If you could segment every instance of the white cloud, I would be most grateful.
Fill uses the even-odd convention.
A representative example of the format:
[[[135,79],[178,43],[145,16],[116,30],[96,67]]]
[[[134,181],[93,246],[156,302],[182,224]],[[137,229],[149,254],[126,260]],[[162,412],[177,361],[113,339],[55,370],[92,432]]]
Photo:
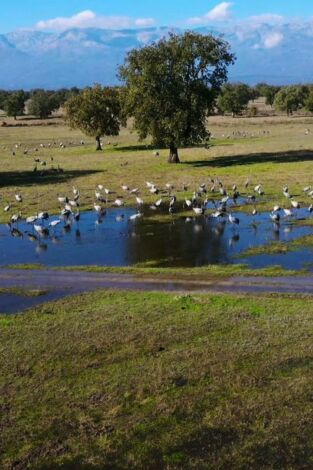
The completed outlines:
[[[271,49],[276,47],[279,45],[280,45],[284,38],[283,34],[279,32],[274,32],[267,35],[263,38],[263,44],[264,48],[269,49]]]
[[[135,20],[135,25],[139,27],[144,27],[151,26],[155,24],[155,20],[152,18],[139,18]]]
[[[43,21],[39,21],[35,26],[35,29],[39,30],[62,31],[73,28],[82,28],[95,27],[109,29],[120,29],[132,27],[132,26],[141,27],[151,26],[154,22],[154,18],[140,18],[136,19],[125,16],[110,16],[96,15],[92,10],[86,10],[69,17],[59,17]]]
[[[190,18],[186,21],[190,24],[194,24],[205,23],[212,21],[226,21],[232,18],[231,8],[233,4],[232,2],[222,2],[216,6],[208,12],[202,16]]]

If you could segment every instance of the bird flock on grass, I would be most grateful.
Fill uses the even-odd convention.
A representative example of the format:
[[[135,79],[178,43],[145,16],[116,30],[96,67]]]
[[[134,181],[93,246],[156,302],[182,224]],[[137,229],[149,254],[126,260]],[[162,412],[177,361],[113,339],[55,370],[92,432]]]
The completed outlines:
[[[229,224],[237,229],[240,224],[240,219],[233,215],[233,210],[243,205],[247,204],[251,206],[249,210],[253,221],[258,212],[257,205],[266,195],[262,184],[252,185],[248,178],[244,184],[243,196],[235,184],[228,190],[219,178],[213,178],[209,177],[207,182],[199,185],[189,198],[187,196],[190,192],[187,183],[177,188],[171,183],[167,183],[162,187],[150,181],[145,182],[145,191],[156,197],[155,202],[151,203],[145,203],[143,192],[139,187],[132,188],[125,184],[121,185],[121,191],[127,194],[127,199],[132,196],[137,212],[128,217],[131,222],[143,217],[146,214],[158,212],[174,214],[183,211],[190,211],[191,215],[186,217],[186,222],[191,221],[192,217],[205,216]],[[81,192],[78,188],[73,187],[70,195],[58,195],[57,200],[60,210],[59,216],[50,216],[46,210],[42,210],[34,215],[29,216],[24,220],[34,229],[29,233],[32,238],[49,236],[50,231],[55,232],[60,225],[65,230],[70,230],[72,225],[80,221]],[[276,204],[268,216],[273,223],[278,224],[281,219],[290,219],[297,215],[298,209],[306,207],[308,216],[313,213],[313,206],[311,202],[313,198],[313,189],[310,185],[303,188],[303,195],[306,202],[299,202],[290,192],[288,187],[284,186],[281,191],[287,202],[283,206]],[[93,209],[96,215],[94,223],[99,224],[104,220],[108,207],[122,208],[125,204],[124,196],[120,195],[116,196],[116,192],[101,184],[97,184],[94,190],[94,198]],[[4,211],[11,214],[8,225],[13,236],[23,236],[18,227],[18,222],[23,218],[21,210],[12,214],[12,209],[24,203],[24,196],[16,191],[13,202],[8,202],[4,207]],[[117,221],[124,220],[124,214],[117,215]]]

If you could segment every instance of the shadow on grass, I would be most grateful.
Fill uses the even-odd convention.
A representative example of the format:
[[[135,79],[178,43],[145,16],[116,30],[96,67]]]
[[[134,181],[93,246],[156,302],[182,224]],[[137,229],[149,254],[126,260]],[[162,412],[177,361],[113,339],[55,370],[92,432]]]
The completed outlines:
[[[19,186],[26,186],[51,183],[62,183],[74,178],[77,178],[101,172],[103,171],[98,170],[71,170],[67,171],[59,172],[48,170],[44,170],[39,172],[27,171],[5,172],[0,172],[0,187]]]
[[[236,155],[224,157],[219,157],[208,160],[186,161],[183,163],[195,167],[225,167],[239,165],[250,165],[262,163],[291,163],[298,162],[313,161],[313,150],[294,150],[292,151],[273,153],[259,153],[243,155]]]
[[[36,470],[110,470],[114,468],[119,468],[117,467],[113,467],[110,465],[104,464],[102,465],[83,463],[78,459],[73,459],[75,460],[65,462],[59,464],[54,462],[50,464],[44,464],[36,467],[35,466]]]

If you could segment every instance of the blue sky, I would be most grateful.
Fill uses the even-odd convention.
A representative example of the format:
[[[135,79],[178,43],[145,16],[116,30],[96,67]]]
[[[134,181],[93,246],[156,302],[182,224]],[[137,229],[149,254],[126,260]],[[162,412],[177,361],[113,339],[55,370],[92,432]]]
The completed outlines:
[[[66,24],[90,25],[97,24],[110,27],[130,27],[150,24],[171,26],[175,25],[182,26],[190,24],[212,23],[222,21],[240,20],[252,16],[268,14],[294,18],[295,17],[305,19],[313,16],[313,0],[236,0],[224,2],[211,0],[66,0],[2,0],[0,20],[0,32],[4,33],[23,28],[33,28],[36,24],[38,29],[48,30],[53,28],[60,29]],[[46,22],[59,17],[64,18],[64,23]],[[74,16],[87,10],[88,14],[78,17]]]

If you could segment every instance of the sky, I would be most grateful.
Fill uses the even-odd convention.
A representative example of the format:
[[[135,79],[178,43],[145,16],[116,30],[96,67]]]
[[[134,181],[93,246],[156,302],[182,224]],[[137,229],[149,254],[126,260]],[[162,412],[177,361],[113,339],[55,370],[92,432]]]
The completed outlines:
[[[200,0],[8,0],[0,0],[2,4],[0,18],[0,33],[7,33],[18,29],[57,30],[61,31],[70,27],[82,27],[97,26],[107,28],[119,29],[131,27],[162,26],[174,26],[185,27],[197,25],[246,20],[256,16],[260,16],[271,21],[278,21],[279,18],[305,20],[313,17],[313,0],[232,0],[228,1]]]

